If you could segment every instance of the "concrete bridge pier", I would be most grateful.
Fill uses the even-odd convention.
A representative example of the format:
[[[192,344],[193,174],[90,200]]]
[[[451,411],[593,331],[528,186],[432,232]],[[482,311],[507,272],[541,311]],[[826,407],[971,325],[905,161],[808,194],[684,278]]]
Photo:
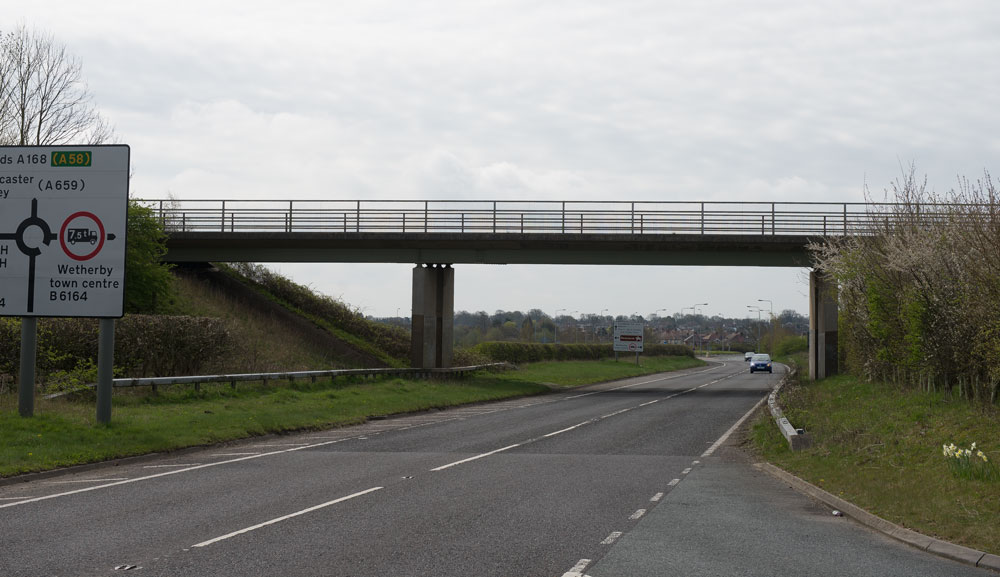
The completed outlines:
[[[454,270],[450,264],[435,264],[431,265],[416,265],[413,270],[411,338],[411,366],[419,368],[447,368],[452,366],[453,353],[454,301]]]
[[[820,379],[838,374],[838,306],[835,282],[818,272],[810,271],[810,324],[809,347],[809,375],[811,379]]]

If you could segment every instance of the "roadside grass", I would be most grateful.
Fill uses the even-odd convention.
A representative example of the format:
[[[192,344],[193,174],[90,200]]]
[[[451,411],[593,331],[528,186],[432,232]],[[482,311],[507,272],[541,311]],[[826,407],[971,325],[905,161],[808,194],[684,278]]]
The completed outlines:
[[[231,324],[234,337],[238,342],[228,368],[229,372],[256,372],[305,370],[342,367],[321,345],[285,323],[248,307],[222,289],[186,276],[175,276],[174,285],[178,295],[175,312],[179,314],[220,318],[225,319]]]
[[[942,392],[933,393],[901,389],[888,384],[867,383],[847,375],[785,387],[780,404],[793,425],[807,429],[814,442],[812,448],[792,453],[765,408],[750,428],[751,442],[764,459],[887,520],[928,535],[995,554],[1000,554],[1000,481],[970,479],[954,475],[941,447],[952,443],[966,450],[974,441],[995,467],[1000,461],[1000,415],[995,408],[972,405]]]
[[[695,359],[666,357],[642,359],[642,365],[610,361],[537,362],[505,373],[480,372],[463,380],[345,379],[313,383],[298,381],[281,385],[242,384],[235,391],[225,384],[202,386],[200,390],[181,386],[161,387],[156,394],[146,389],[115,392],[111,424],[96,425],[94,393],[87,393],[75,399],[36,399],[34,418],[21,418],[17,413],[17,392],[0,395],[0,476],[9,476],[104,460],[206,445],[267,434],[326,429],[360,423],[372,417],[544,393],[555,387],[568,387],[704,364]]]

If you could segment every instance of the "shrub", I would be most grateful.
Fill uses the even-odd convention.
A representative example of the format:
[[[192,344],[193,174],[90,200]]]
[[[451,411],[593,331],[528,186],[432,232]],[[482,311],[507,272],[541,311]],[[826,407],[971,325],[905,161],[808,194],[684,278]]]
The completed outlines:
[[[232,339],[224,321],[212,318],[179,316],[127,315],[115,323],[115,371],[117,376],[131,377],[189,375],[220,368],[232,348]],[[99,320],[83,318],[45,318],[38,321],[36,373],[40,382],[62,389],[71,388],[81,380],[91,379],[97,362],[99,337]],[[20,363],[20,322],[15,319],[0,319],[0,374],[18,374]]]

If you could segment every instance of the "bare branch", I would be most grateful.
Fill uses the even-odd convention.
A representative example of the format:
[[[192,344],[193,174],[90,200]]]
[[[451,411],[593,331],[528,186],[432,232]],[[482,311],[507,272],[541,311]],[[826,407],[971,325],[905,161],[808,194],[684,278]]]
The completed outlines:
[[[23,26],[0,38],[0,143],[19,145],[65,144],[75,143],[94,144],[110,141],[114,133],[97,110],[87,86],[82,77],[82,65],[49,35],[31,31]]]

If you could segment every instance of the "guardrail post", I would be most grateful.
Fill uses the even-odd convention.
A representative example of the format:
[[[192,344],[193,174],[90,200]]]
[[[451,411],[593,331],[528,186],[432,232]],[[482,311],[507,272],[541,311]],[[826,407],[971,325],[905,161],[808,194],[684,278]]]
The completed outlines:
[[[493,233],[496,233],[497,229],[497,202],[493,200]]]
[[[361,212],[361,202],[359,199],[356,203],[356,232],[360,232]]]
[[[405,210],[402,214],[402,232],[405,233],[406,231],[406,214]]]
[[[847,213],[847,205],[846,202],[843,206],[843,233],[845,236],[848,234]]]
[[[288,232],[292,232],[293,226],[293,201],[289,200],[288,223]]]
[[[631,223],[630,221],[631,234],[635,234],[635,204],[633,201],[630,206],[631,206]]]
[[[227,201],[223,200],[221,206],[221,232],[225,232],[225,208],[226,202]]]
[[[703,201],[700,205],[700,209],[701,213],[700,215],[701,219],[701,234],[704,235],[705,231],[705,204]]]
[[[561,232],[564,233],[566,232],[566,217],[565,202],[561,202]]]
[[[771,231],[773,237],[775,234],[775,222],[776,218],[775,207],[775,203],[771,202],[771,214],[772,220],[771,225],[772,223]]]
[[[424,204],[425,204],[424,217],[424,233],[427,233],[428,231],[429,212],[428,201],[425,201]]]

